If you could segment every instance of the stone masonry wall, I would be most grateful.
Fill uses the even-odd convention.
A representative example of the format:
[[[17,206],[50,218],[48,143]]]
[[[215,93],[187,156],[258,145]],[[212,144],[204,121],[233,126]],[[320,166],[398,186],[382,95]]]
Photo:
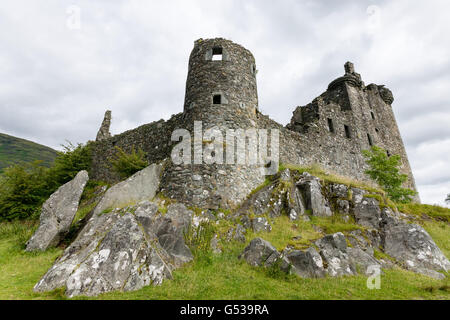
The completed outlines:
[[[92,174],[94,179],[116,182],[120,179],[110,170],[110,159],[116,152],[115,145],[130,153],[133,146],[145,150],[150,164],[170,157],[173,146],[177,143],[171,141],[172,132],[179,128],[187,129],[191,134],[192,143],[194,138],[194,121],[201,121],[203,130],[214,127],[218,128],[225,139],[227,129],[247,129],[251,128],[278,129],[280,133],[280,162],[302,165],[318,164],[334,173],[363,181],[371,181],[364,173],[367,167],[361,151],[370,148],[368,134],[371,138],[371,142],[386,149],[392,154],[400,154],[402,158],[402,171],[409,175],[408,186],[415,189],[414,180],[391,107],[393,97],[388,89],[373,84],[365,87],[359,74],[355,73],[352,65],[346,65],[346,75],[331,82],[327,91],[306,106],[297,108],[289,125],[285,127],[259,112],[256,85],[256,71],[255,60],[249,51],[231,41],[220,39],[197,40],[190,57],[184,108],[184,112],[173,116],[168,121],[160,120],[94,143]],[[176,165],[171,160],[167,162],[162,176],[161,191],[167,196],[190,205],[207,208],[228,208],[238,206],[246,196],[264,181],[260,165],[226,165],[226,146],[224,142],[224,164],[200,164]],[[211,53],[221,47],[223,60],[213,62]],[[214,94],[222,94],[221,104],[212,103]],[[212,142],[205,139],[201,143],[202,149]],[[330,132],[328,118],[332,121],[334,131]],[[346,134],[344,125],[349,127],[350,138]]]

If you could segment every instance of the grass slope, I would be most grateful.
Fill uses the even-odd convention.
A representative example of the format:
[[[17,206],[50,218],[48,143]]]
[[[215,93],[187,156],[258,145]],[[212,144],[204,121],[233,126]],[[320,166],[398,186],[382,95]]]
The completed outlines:
[[[135,292],[113,292],[90,299],[142,299],[146,300],[165,299],[443,299],[448,300],[450,296],[450,278],[437,280],[397,268],[385,270],[381,278],[381,290],[371,290],[366,287],[367,277],[361,276],[315,279],[303,279],[293,275],[286,275],[273,268],[262,268],[252,267],[238,257],[250,240],[257,236],[261,237],[273,243],[276,247],[281,248],[292,241],[292,235],[301,235],[303,239],[314,239],[316,236],[313,225],[320,225],[334,231],[342,229],[340,221],[324,220],[295,224],[284,216],[272,220],[273,232],[252,233],[247,236],[247,243],[230,242],[223,246],[223,251],[220,255],[209,252],[196,252],[194,261],[173,272],[173,280],[167,280],[159,287],[149,286]],[[0,224],[0,299],[66,299],[62,289],[47,293],[33,293],[32,288],[51,266],[56,258],[62,254],[62,248],[53,249],[40,253],[24,253],[24,245],[37,226],[37,222],[11,222]],[[423,224],[446,256],[450,256],[450,248],[448,238],[450,227],[445,221],[428,221]],[[87,297],[79,297],[75,299],[87,299]],[[303,243],[296,243],[300,248]]]
[[[193,248],[195,259],[181,268],[173,271],[173,280],[167,280],[159,287],[148,286],[133,292],[112,292],[89,299],[141,299],[145,300],[170,299],[323,299],[450,299],[450,280],[449,273],[444,280],[437,280],[395,267],[384,272],[381,276],[381,290],[371,290],[367,288],[367,277],[361,275],[337,278],[303,279],[293,275],[287,275],[275,268],[252,267],[238,257],[252,239],[260,237],[270,242],[280,251],[288,245],[300,249],[308,248],[313,241],[323,236],[322,231],[328,234],[338,232],[348,233],[352,230],[364,228],[351,221],[345,222],[338,217],[324,218],[313,217],[311,221],[291,221],[284,215],[268,221],[272,224],[272,231],[256,233],[248,231],[246,243],[233,242],[220,242],[222,253],[214,255],[210,250]],[[62,253],[67,241],[63,242],[61,247],[37,253],[24,252],[26,242],[39,225],[37,221],[15,221],[0,223],[0,299],[66,299],[62,288],[48,293],[34,293],[32,289]],[[434,206],[413,204],[399,206],[399,209],[425,228],[446,256],[450,258],[450,209]],[[78,222],[94,207],[97,193],[102,184],[94,184],[86,188],[72,228],[76,231]],[[236,222],[222,218],[218,224],[211,224],[212,234],[217,233],[221,239]],[[335,181],[336,177],[324,176],[322,179]],[[78,297],[75,299],[87,299],[87,297]],[[161,212],[166,208],[162,207]]]
[[[50,166],[57,154],[57,151],[45,146],[26,140],[4,134],[0,133],[0,172],[9,165],[21,162],[31,162],[37,160],[42,160],[45,166]]]

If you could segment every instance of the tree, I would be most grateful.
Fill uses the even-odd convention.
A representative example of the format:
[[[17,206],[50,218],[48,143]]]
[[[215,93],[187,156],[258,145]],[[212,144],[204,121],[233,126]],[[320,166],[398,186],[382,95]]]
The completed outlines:
[[[415,191],[407,188],[403,188],[402,184],[407,180],[408,176],[400,173],[399,168],[401,159],[399,155],[388,156],[386,150],[376,146],[372,146],[371,150],[364,150],[363,154],[366,159],[366,163],[371,167],[365,172],[384,189],[391,200],[398,202],[406,203],[411,202],[412,198],[416,193]]]
[[[445,200],[446,203],[450,203],[450,192],[448,195],[447,193],[447,198]]]

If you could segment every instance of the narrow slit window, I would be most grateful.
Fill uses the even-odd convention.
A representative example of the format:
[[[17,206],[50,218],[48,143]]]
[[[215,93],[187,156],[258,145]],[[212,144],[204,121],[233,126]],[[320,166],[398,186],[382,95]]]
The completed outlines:
[[[214,47],[212,50],[212,60],[215,61],[222,61],[223,59],[223,49],[220,47]]]
[[[219,94],[215,94],[217,95],[213,95],[213,104],[218,105],[220,105],[222,102],[222,96]]]
[[[334,133],[334,129],[333,120],[329,118],[327,119],[328,121],[328,127],[330,132],[333,133]]]
[[[375,116],[373,112],[371,112],[371,116],[373,120],[375,120]]]
[[[392,154],[388,151],[390,150],[386,150],[386,153],[389,158],[391,155]]]
[[[370,146],[374,145],[373,144],[372,137],[371,138],[370,134],[367,134],[368,141]]]
[[[345,125],[344,126],[345,134],[346,138],[349,138],[350,140],[351,136],[351,131],[349,126]]]

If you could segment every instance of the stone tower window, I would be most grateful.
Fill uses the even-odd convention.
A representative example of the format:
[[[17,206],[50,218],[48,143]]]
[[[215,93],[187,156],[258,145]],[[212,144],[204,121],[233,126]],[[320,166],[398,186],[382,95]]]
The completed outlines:
[[[327,119],[328,121],[328,127],[330,132],[333,133],[334,133],[334,129],[333,120],[329,118]]]
[[[391,155],[392,154],[388,151],[390,150],[386,150],[386,153],[389,158]]]
[[[222,61],[223,59],[223,51],[222,47],[213,47],[212,52],[212,60],[215,61]]]
[[[218,105],[220,105],[222,102],[222,96],[220,94],[217,94],[213,95],[213,104]]]
[[[350,140],[351,136],[351,131],[349,126],[345,125],[344,126],[345,134],[346,138],[349,138]]]
[[[368,141],[370,146],[374,145],[373,144],[372,137],[371,138],[370,134],[367,134]]]
[[[375,116],[373,112],[371,112],[371,116],[373,120],[375,120]]]

